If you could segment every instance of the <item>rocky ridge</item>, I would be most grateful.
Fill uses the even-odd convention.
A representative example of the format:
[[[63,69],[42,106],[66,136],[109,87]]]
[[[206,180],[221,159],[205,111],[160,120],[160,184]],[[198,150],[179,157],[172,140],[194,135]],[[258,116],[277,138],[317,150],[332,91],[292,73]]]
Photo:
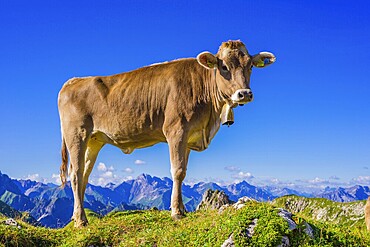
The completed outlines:
[[[298,214],[309,215],[312,219],[320,221],[325,221],[335,223],[349,223],[358,221],[364,219],[364,213],[365,201],[360,201],[345,203],[339,203],[333,202],[327,199],[319,198],[314,199],[295,196],[285,196],[272,201],[272,205],[282,207],[294,214]]]

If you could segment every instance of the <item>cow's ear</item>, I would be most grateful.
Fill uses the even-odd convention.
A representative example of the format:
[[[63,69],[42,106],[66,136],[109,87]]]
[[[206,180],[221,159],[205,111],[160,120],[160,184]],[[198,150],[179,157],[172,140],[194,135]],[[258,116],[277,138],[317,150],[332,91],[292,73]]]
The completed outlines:
[[[259,68],[263,68],[275,62],[276,60],[276,58],[272,53],[268,52],[261,52],[258,54],[253,56],[252,58],[252,62],[253,66]]]
[[[199,64],[208,69],[216,69],[217,67],[217,59],[214,55],[209,52],[202,52],[197,56],[197,60]]]

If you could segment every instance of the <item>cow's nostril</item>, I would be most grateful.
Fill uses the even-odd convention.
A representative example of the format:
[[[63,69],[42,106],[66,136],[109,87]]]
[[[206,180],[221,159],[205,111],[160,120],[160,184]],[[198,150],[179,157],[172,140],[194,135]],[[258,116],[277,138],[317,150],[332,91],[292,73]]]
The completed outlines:
[[[244,94],[242,92],[238,92],[238,95],[239,99],[243,99],[244,98]]]
[[[251,93],[250,92],[249,97],[252,101],[253,97],[253,94]]]

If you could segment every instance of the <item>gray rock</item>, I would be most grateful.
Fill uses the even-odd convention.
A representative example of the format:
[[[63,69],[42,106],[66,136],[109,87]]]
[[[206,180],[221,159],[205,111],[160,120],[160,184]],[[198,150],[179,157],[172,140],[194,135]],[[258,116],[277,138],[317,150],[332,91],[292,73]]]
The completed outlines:
[[[246,196],[239,198],[237,202],[233,204],[232,205],[233,208],[237,210],[242,208],[244,207],[246,203],[251,202],[256,202],[258,201],[254,199]],[[219,208],[219,213],[221,213],[227,208],[231,206],[230,204],[225,204]]]
[[[314,232],[311,226],[306,222],[304,222],[305,227],[304,231],[312,240],[314,237]]]
[[[13,218],[9,218],[7,219],[3,222],[7,225],[17,227],[19,229],[21,229],[21,227]]]
[[[244,207],[246,203],[251,202],[256,202],[258,201],[254,199],[246,196],[239,198],[237,202],[234,204],[233,205],[234,208],[238,210],[239,209],[243,208]]]
[[[255,227],[257,226],[258,220],[257,218],[253,220],[251,224],[250,224],[246,230],[246,234],[250,239],[253,236]]]
[[[233,235],[232,233],[226,241],[225,239],[225,242],[220,246],[223,247],[235,247],[235,244],[233,239]]]
[[[224,205],[225,205],[233,203],[233,202],[229,200],[228,196],[222,191],[215,190],[215,191],[208,189],[203,195],[202,200],[197,207],[196,211],[201,210],[205,210],[209,209],[218,210]]]
[[[276,247],[289,247],[290,246],[290,242],[288,237],[287,236],[283,236],[282,239],[282,243]]]
[[[296,224],[292,218],[293,214],[286,210],[281,208],[279,208],[279,210],[278,215],[284,219],[289,225],[289,230],[294,230],[298,228],[297,224]],[[304,226],[304,230],[303,230],[310,238],[314,238],[313,230],[311,226],[306,222],[305,221],[303,222]]]
[[[5,220],[5,224],[8,225],[13,226],[17,226],[18,224],[13,218],[9,218]]]
[[[289,226],[289,230],[295,230],[297,227],[297,225],[292,218],[292,213],[291,213],[284,209],[280,208],[279,209],[278,215],[283,218],[287,222]]]
[[[231,206],[230,204],[227,204],[223,205],[220,207],[218,213],[219,211],[219,214],[223,213],[225,210]]]

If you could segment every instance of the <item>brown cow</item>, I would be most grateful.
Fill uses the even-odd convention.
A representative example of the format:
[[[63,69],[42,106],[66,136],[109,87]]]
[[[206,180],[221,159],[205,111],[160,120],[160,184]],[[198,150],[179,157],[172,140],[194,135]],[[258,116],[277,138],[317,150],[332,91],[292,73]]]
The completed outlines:
[[[202,52],[195,58],[182,59],[144,67],[133,71],[110,76],[97,76],[71,79],[65,83],[59,94],[58,103],[61,124],[62,138],[62,154],[61,177],[63,186],[66,182],[67,172],[68,152],[70,156],[70,176],[74,197],[74,206],[73,217],[76,227],[87,225],[87,220],[83,206],[85,189],[98,154],[102,147],[108,143],[116,146],[127,154],[132,153],[134,149],[148,147],[160,142],[167,142],[169,146],[173,184],[171,200],[171,214],[174,219],[179,219],[184,215],[185,209],[182,201],[181,186],[186,174],[189,150],[204,151],[220,127],[221,115],[226,116],[225,123],[232,123],[232,107],[252,101],[253,97],[250,87],[250,78],[252,67],[262,68],[274,62],[275,58],[273,54],[266,52],[251,56],[242,42],[238,41],[223,42],[216,55],[206,52]]]

